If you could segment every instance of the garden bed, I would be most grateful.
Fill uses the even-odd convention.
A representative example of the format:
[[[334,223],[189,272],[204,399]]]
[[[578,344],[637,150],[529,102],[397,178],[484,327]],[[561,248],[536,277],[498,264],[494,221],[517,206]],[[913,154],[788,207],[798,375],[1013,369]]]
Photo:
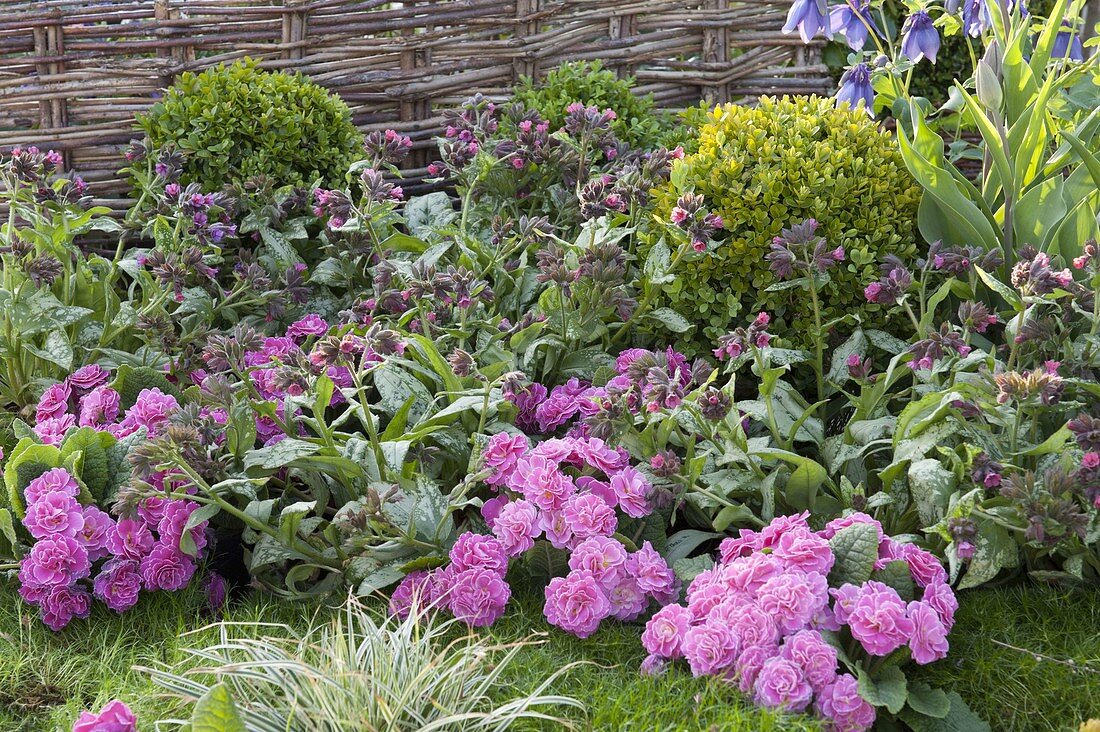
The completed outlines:
[[[412,729],[789,729],[977,732],[1095,726],[1100,510],[1100,64],[1081,43],[1081,2],[1054,1],[1047,10],[931,3],[894,28],[882,6],[793,2],[783,32],[843,39],[852,52],[835,96],[763,96],[748,105],[702,103],[675,113],[600,63],[575,62],[518,83],[507,98],[476,94],[447,111],[425,175],[449,194],[407,187],[401,171],[425,147],[399,129],[360,130],[347,103],[301,75],[270,72],[248,59],[184,75],[133,122],[141,132],[118,156],[132,205],[116,216],[56,150],[21,146],[0,157],[6,218],[0,228],[0,467],[0,568],[7,582],[0,626],[0,721],[26,729],[120,732],[174,727],[211,732]],[[936,106],[911,83],[959,33],[977,65]]]

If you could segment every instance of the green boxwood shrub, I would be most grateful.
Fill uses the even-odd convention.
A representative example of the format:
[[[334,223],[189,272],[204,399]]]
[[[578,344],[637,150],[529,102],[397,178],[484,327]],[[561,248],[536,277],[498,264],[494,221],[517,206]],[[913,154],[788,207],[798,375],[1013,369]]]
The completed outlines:
[[[512,99],[535,111],[556,130],[564,124],[567,106],[575,102],[615,111],[618,117],[611,127],[618,138],[636,148],[651,149],[673,124],[671,115],[654,110],[652,95],[639,96],[633,91],[634,77],[619,78],[613,71],[603,68],[601,62],[597,61],[566,62],[553,70],[541,81],[524,76],[516,87]]]
[[[760,310],[767,310],[776,318],[771,330],[792,345],[805,345],[813,322],[810,300],[800,289],[764,291],[776,281],[765,260],[771,241],[783,228],[813,217],[831,246],[842,245],[847,253],[845,261],[830,271],[831,281],[823,290],[824,322],[846,313],[859,314],[865,321],[882,322],[882,308],[864,301],[863,286],[879,277],[879,265],[885,255],[894,254],[905,260],[915,252],[917,206],[920,190],[907,171],[892,138],[861,111],[837,110],[831,100],[817,97],[763,98],[755,108],[728,104],[714,109],[699,130],[696,148],[675,166],[670,183],[657,194],[657,215],[666,220],[679,195],[690,190],[704,195],[706,208],[722,217],[726,228],[718,234],[717,248],[700,258],[680,264],[675,281],[663,287],[667,305],[697,325],[680,345],[699,354],[710,349],[715,339]]]
[[[349,165],[361,156],[362,137],[351,121],[350,111],[343,101],[299,74],[262,72],[253,60],[245,59],[228,66],[220,65],[197,74],[185,72],[158,103],[138,118],[138,123],[156,146],[173,143],[186,154],[183,183],[197,182],[208,190],[220,190],[226,183],[239,183],[258,176],[267,176],[283,185],[310,185],[319,179],[330,187],[342,182]]]

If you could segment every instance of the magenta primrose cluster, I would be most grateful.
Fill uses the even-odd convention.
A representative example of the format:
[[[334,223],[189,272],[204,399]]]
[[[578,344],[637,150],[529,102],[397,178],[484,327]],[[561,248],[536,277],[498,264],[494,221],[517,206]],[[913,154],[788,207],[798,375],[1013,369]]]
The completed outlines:
[[[22,524],[36,541],[19,565],[20,594],[25,601],[39,608],[43,622],[54,631],[62,630],[72,619],[88,617],[93,596],[120,614],[137,603],[140,591],[177,591],[187,586],[196,570],[196,558],[181,551],[180,546],[190,515],[199,505],[188,500],[151,498],[143,500],[135,517],[116,520],[94,505],[81,505],[78,499],[82,490],[75,479],[63,468],[52,469],[30,482],[25,492],[27,511]],[[189,530],[199,553],[206,546],[205,521]],[[85,581],[91,578],[91,594]]]
[[[730,680],[762,706],[796,712],[812,710],[834,732],[854,732],[871,728],[876,710],[858,694],[856,677],[839,669],[837,644],[850,636],[855,651],[848,654],[852,662],[885,657],[905,648],[917,664],[927,664],[947,656],[948,637],[958,605],[940,562],[928,552],[885,536],[877,520],[858,512],[833,521],[818,533],[809,529],[806,514],[778,518],[759,532],[746,530],[721,542],[719,562],[689,583],[684,604],[667,604],[648,621],[641,640],[649,655],[643,663],[642,673],[659,674],[669,663],[683,658],[695,676],[717,676]],[[897,560],[905,561],[920,599],[906,602],[893,587],[875,580],[829,588],[828,575],[837,560],[828,541],[839,532],[859,522],[875,526],[879,539],[877,570]]]
[[[552,579],[546,588],[544,613],[549,622],[581,638],[588,637],[607,617],[629,622],[645,614],[653,600],[662,605],[679,596],[680,583],[669,566],[647,541],[632,553],[615,537],[620,513],[636,519],[650,514],[651,484],[632,466],[625,451],[612,449],[599,439],[574,437],[547,440],[532,447],[525,436],[502,433],[493,436],[483,451],[488,484],[501,492],[485,504],[482,511],[493,535],[462,534],[450,552],[450,563],[443,568],[407,575],[391,597],[391,612],[404,617],[411,608],[442,607],[472,626],[486,626],[500,618],[512,593],[505,579],[510,560],[533,548],[536,540],[544,539],[557,548],[569,551],[568,575]]]
[[[35,542],[19,564],[20,596],[28,603],[38,607],[44,624],[57,632],[74,619],[89,616],[93,596],[120,614],[137,603],[141,591],[177,591],[187,586],[195,572],[197,559],[207,544],[205,521],[188,530],[189,517],[200,505],[190,500],[153,496],[141,499],[134,516],[117,520],[93,504],[72,474],[63,468],[50,469],[30,482],[24,492],[26,511],[22,523]],[[97,366],[86,366],[64,381],[47,389],[39,404],[35,431],[46,444],[58,444],[68,429],[77,424],[122,437],[144,428],[149,436],[159,435],[178,406],[175,398],[156,389],[143,390],[131,408],[120,414],[118,393],[106,385],[109,373]],[[165,492],[181,489],[178,478],[157,474],[149,482]],[[193,556],[180,550],[185,531],[189,531],[197,554]]]
[[[167,425],[169,415],[180,408],[177,400],[155,388],[143,390],[133,405],[122,414],[120,394],[109,386],[110,373],[98,365],[92,364],[78,369],[63,381],[47,387],[40,398],[36,408],[34,432],[44,444],[58,445],[72,427],[91,427],[99,431],[108,432],[117,438],[124,438],[145,427],[147,438],[156,438]]]

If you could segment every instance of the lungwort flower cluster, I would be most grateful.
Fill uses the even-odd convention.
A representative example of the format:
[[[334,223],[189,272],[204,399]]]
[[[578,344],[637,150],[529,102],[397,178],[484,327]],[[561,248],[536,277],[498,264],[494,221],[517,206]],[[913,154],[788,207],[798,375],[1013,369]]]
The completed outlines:
[[[714,675],[730,680],[762,706],[800,712],[811,709],[828,723],[829,730],[868,730],[877,716],[874,707],[860,696],[856,676],[905,648],[918,665],[945,658],[957,603],[939,560],[913,544],[904,544],[884,535],[879,523],[865,514],[855,513],[833,521],[816,533],[809,528],[806,514],[778,518],[759,532],[741,529],[739,537],[723,540],[717,565],[694,578],[687,591],[685,604],[666,605],[648,621],[642,640],[648,654],[642,671],[656,674],[669,662],[684,658],[695,676]],[[856,547],[874,547],[878,550],[865,557]],[[844,580],[862,574],[864,581],[855,583]]]
[[[631,552],[616,535],[620,513],[636,519],[649,515],[651,486],[639,472],[628,464],[628,456],[595,438],[550,439],[532,447],[525,436],[502,433],[493,436],[483,451],[485,482],[501,492],[481,510],[493,535],[463,534],[450,551],[450,565],[430,572],[414,572],[405,578],[391,597],[391,611],[402,616],[413,607],[435,606],[445,608],[471,626],[489,625],[502,615],[511,593],[505,578],[510,561],[531,550],[539,540],[569,552],[568,575],[552,579],[545,590],[545,614],[549,622],[582,638],[594,633],[604,619],[634,620],[647,612],[653,599],[663,605],[679,595],[679,582],[669,566],[648,542]]]

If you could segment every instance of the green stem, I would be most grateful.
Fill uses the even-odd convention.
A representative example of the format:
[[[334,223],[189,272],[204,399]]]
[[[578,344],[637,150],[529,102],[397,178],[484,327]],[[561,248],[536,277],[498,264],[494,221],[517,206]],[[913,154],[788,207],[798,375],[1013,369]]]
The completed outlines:
[[[462,203],[462,207],[460,223],[460,232],[465,240],[467,236],[467,228],[469,213],[471,207],[473,194],[477,178],[475,178],[464,193]]]
[[[353,381],[356,388],[356,398],[363,413],[364,425],[381,475],[387,468],[384,455],[381,449],[378,432],[366,398],[365,387],[360,373],[357,369],[352,371]]]
[[[770,391],[765,394],[761,394],[764,400],[769,429],[776,443],[783,449],[789,449],[785,438],[780,432],[778,428],[773,405],[772,393]],[[755,346],[751,346],[753,353],[755,362],[762,379],[765,369],[763,359],[759,350]]]
[[[815,369],[818,401],[825,400],[824,367],[823,361],[824,347],[824,334],[822,333],[821,312],[816,283],[812,271],[808,271],[807,275],[809,279],[811,299],[813,308],[815,327],[814,335],[815,353]]]
[[[289,544],[292,549],[318,564],[334,569],[341,569],[340,564],[318,552],[311,547],[293,538],[287,543],[277,530],[266,523],[249,515],[215,493],[209,484],[185,461],[179,456],[173,456],[173,466],[185,473],[192,482],[202,490],[203,495],[187,495],[188,499],[217,505],[221,510],[237,518],[253,529],[270,536],[282,545]]]
[[[645,294],[641,301],[621,327],[611,339],[611,344],[616,344],[630,331],[630,327],[639,316],[645,313],[655,297],[656,290],[651,286],[647,286]],[[689,245],[681,245],[671,262],[667,272],[672,273],[685,254]]]

